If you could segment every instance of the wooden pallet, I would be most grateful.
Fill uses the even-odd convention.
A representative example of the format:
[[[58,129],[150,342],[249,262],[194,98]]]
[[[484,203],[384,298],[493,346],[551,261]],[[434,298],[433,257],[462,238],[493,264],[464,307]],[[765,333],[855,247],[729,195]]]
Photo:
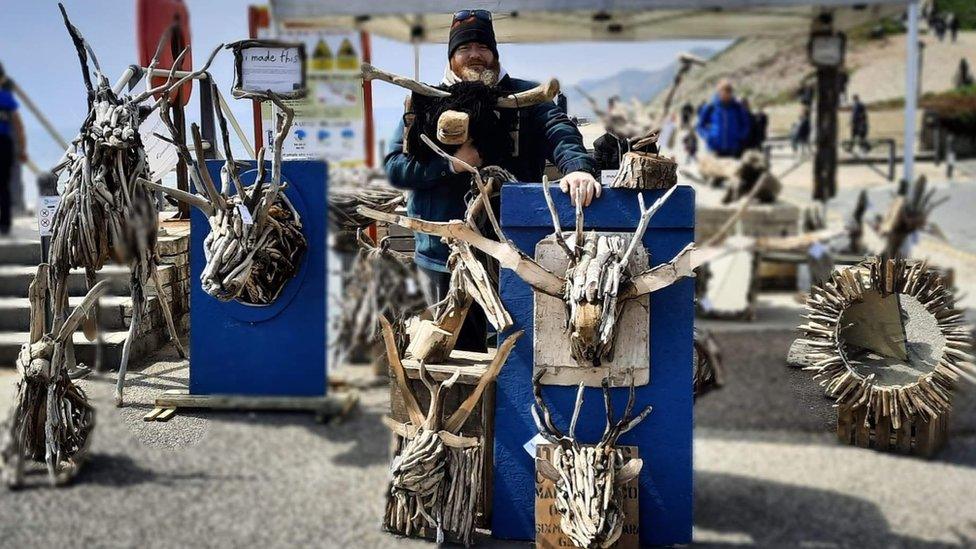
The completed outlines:
[[[278,411],[313,412],[318,421],[328,421],[348,415],[357,405],[359,398],[358,392],[354,391],[333,392],[323,397],[217,395],[191,395],[186,389],[171,389],[164,392],[162,397],[156,397],[154,409],[144,416],[144,421],[167,421],[173,417],[178,408],[218,410]]]

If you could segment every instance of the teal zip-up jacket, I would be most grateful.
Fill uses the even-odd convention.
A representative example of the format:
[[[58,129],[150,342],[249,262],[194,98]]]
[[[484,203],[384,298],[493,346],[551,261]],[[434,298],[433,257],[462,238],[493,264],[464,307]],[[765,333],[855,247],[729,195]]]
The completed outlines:
[[[564,173],[583,171],[598,177],[595,161],[586,151],[578,128],[552,101],[519,110],[518,156],[502,167],[511,172],[520,182],[541,182],[546,160],[550,160]],[[428,161],[420,161],[403,152],[403,120],[394,133],[385,162],[387,176],[393,186],[411,191],[407,205],[408,215],[430,221],[446,221],[463,219],[465,211],[464,197],[470,187],[470,173],[453,174],[446,159],[436,157]],[[424,269],[447,272],[448,247],[438,237],[415,232],[415,263]],[[498,85],[501,89],[516,92],[536,87],[537,83],[505,76]]]

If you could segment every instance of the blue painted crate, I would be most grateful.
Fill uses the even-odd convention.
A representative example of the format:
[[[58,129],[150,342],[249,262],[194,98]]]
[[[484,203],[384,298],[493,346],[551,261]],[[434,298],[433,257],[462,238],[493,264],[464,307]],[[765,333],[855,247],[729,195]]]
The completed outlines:
[[[655,409],[644,422],[618,440],[621,445],[636,445],[645,464],[639,477],[640,533],[641,545],[690,544],[692,537],[693,491],[692,435],[693,425],[692,364],[694,306],[693,279],[686,279],[651,294],[650,327],[651,384],[637,388],[635,413],[650,403]],[[529,411],[532,404],[533,337],[523,337],[516,345],[498,379],[496,391],[492,535],[504,539],[535,539],[534,511],[535,486],[534,461],[522,446],[537,433]],[[503,186],[501,201],[501,224],[506,235],[529,256],[533,255],[536,243],[554,230],[540,185],[519,183]],[[653,218],[643,240],[654,265],[667,261],[694,239],[694,190],[681,186]],[[640,220],[636,192],[622,189],[604,189],[603,195],[585,210],[586,229],[633,232]],[[521,329],[533,335],[533,291],[511,271],[503,270],[500,278],[501,296],[514,321],[513,331]],[[606,426],[601,389],[586,389],[576,437],[583,443],[596,443]],[[567,429],[575,397],[576,387],[545,386],[543,391],[557,424]],[[574,211],[566,195],[556,190],[553,195],[564,231],[575,226]],[[613,406],[618,418],[626,404],[627,388],[612,389]],[[651,204],[663,191],[644,191],[645,204]]]
[[[286,161],[282,167],[282,179],[290,185],[286,192],[301,217],[308,247],[299,272],[273,304],[261,307],[245,305],[237,302],[221,302],[201,290],[200,276],[205,264],[203,242],[210,230],[207,218],[194,208],[191,217],[190,284],[191,327],[190,332],[190,394],[199,395],[221,394],[278,396],[324,396],[326,391],[326,212],[327,167],[323,161]],[[242,180],[246,185],[254,182],[256,162],[252,162],[242,172]],[[218,182],[222,161],[211,161],[206,164],[212,178]],[[271,174],[271,162],[266,162],[265,171]]]

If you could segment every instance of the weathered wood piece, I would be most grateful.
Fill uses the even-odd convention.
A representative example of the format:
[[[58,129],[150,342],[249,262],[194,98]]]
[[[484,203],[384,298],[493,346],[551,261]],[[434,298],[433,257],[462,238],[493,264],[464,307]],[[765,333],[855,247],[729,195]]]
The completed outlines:
[[[613,188],[624,188],[644,190],[649,189],[665,189],[670,188],[677,184],[677,165],[674,160],[654,153],[632,151],[624,154],[616,176],[609,186]]]
[[[267,396],[215,395],[193,395],[184,390],[171,390],[166,391],[154,400],[154,407],[162,409],[172,408],[177,409],[242,410],[255,411],[288,411],[313,412],[319,417],[331,418],[348,414],[358,404],[359,396],[355,391],[337,392],[321,397]]]

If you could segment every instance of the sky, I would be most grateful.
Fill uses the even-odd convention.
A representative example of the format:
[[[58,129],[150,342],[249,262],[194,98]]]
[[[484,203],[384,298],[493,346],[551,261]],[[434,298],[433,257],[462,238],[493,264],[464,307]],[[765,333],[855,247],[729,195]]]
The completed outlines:
[[[85,93],[78,60],[54,0],[8,1],[4,2],[4,17],[0,18],[0,60],[8,73],[41,108],[68,141],[74,137],[86,113]],[[653,70],[664,66],[674,60],[679,52],[698,46],[721,49],[728,41],[665,41],[633,43],[500,44],[499,54],[502,65],[512,75],[531,80],[558,77],[565,88],[581,80],[605,77],[630,68]],[[135,0],[65,0],[64,4],[72,21],[90,43],[110,81],[114,82],[126,67],[138,61],[135,20]],[[200,62],[218,44],[247,38],[247,0],[185,0],[189,9],[194,61]],[[373,87],[377,139],[388,139],[402,111],[403,89],[377,82]],[[413,49],[409,45],[373,36],[373,64],[388,71],[413,76]],[[28,132],[30,154],[38,165],[46,167],[56,162],[62,152],[30,114],[21,110]],[[446,62],[446,44],[421,45],[421,81],[440,82]],[[232,54],[227,51],[218,54],[210,71],[228,98],[233,77]],[[250,102],[229,99],[235,114],[250,136],[252,124]],[[190,121],[198,119],[195,95],[187,114]]]

